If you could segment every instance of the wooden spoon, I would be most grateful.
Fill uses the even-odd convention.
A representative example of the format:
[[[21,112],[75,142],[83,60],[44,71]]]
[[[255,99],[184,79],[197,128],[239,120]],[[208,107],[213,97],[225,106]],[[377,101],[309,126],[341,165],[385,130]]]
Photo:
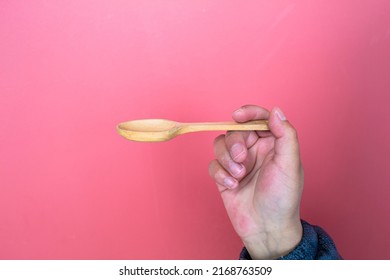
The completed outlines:
[[[156,142],[167,141],[179,135],[192,132],[207,131],[219,131],[217,130],[227,131],[238,130],[236,131],[259,130],[269,130],[267,120],[259,120],[242,123],[228,122],[215,122],[193,123],[181,123],[164,119],[145,119],[143,120],[134,120],[121,123],[117,125],[117,130],[120,135],[129,140],[147,142]]]

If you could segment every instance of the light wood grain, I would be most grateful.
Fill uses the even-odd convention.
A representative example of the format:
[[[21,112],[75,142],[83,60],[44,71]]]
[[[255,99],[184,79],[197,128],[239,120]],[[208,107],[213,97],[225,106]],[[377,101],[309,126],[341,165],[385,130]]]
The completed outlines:
[[[142,120],[134,120],[121,123],[117,125],[117,130],[120,135],[127,139],[132,141],[151,142],[161,142],[170,140],[179,135],[195,132],[206,131],[245,131],[252,130],[256,131],[265,130],[269,130],[268,123],[266,120],[259,120],[242,123],[230,122],[214,122],[192,123],[183,123],[162,119],[146,119]]]

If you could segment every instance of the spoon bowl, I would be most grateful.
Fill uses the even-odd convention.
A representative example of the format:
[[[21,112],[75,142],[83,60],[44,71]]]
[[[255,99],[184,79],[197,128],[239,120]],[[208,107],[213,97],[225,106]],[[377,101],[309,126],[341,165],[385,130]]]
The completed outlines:
[[[244,123],[226,122],[215,122],[193,123],[180,123],[175,121],[163,119],[145,119],[141,120],[133,120],[121,123],[117,125],[117,130],[120,135],[129,140],[145,142],[158,142],[167,141],[179,135],[192,132],[205,131],[213,131],[222,130],[226,131],[237,130],[269,130],[267,121],[265,120],[252,121]]]
[[[145,119],[143,120],[133,120],[121,123],[117,126],[117,130],[120,135],[129,140],[135,141],[148,142],[155,142],[166,141],[176,136],[175,133],[178,129],[178,123],[174,121],[162,119]]]

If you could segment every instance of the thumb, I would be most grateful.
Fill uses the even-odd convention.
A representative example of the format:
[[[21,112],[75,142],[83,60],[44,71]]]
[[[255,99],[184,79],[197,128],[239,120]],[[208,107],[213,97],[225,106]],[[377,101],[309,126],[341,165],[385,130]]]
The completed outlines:
[[[280,108],[276,107],[271,111],[268,123],[270,130],[276,139],[274,147],[275,157],[275,161],[283,168],[287,168],[298,167],[300,162],[299,149],[299,145],[298,140],[297,133],[294,127],[290,124],[285,115]]]

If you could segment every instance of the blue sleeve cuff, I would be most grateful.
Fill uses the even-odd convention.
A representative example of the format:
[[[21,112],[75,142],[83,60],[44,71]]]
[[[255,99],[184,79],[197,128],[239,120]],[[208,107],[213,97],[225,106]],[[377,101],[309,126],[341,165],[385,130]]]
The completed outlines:
[[[302,220],[303,231],[303,235],[301,240],[295,249],[288,254],[277,259],[280,260],[338,260],[342,259],[336,248],[335,244],[331,238],[322,228],[318,226],[314,226]],[[252,259],[248,251],[244,247],[240,254],[240,260],[250,260]]]

